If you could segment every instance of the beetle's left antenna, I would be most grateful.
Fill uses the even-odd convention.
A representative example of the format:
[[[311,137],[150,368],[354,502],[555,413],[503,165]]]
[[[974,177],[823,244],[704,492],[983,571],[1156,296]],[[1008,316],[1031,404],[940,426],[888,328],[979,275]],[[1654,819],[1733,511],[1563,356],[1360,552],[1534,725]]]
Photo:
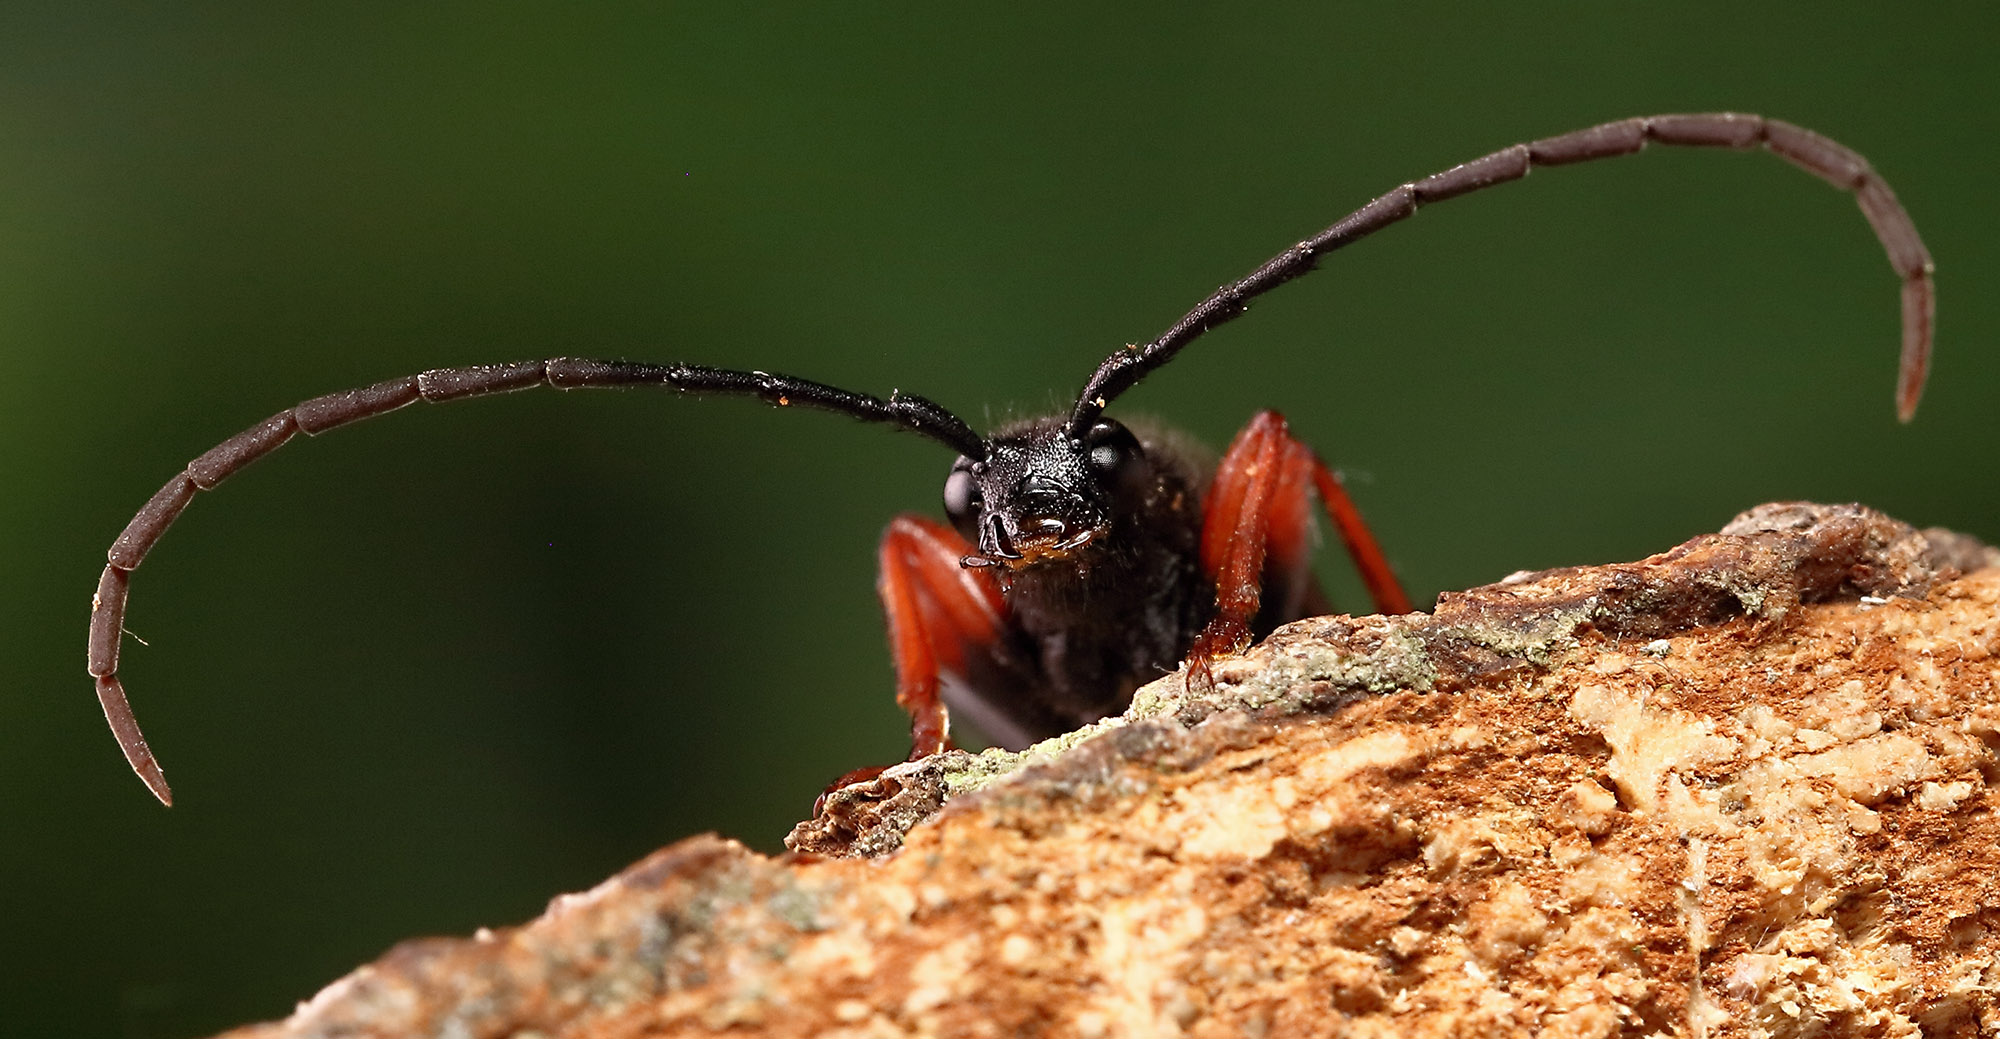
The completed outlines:
[[[1242,314],[1254,298],[1312,270],[1325,254],[1416,214],[1419,207],[1524,177],[1531,169],[1635,154],[1649,144],[1746,150],[1763,147],[1837,187],[1853,193],[1901,282],[1903,339],[1896,393],[1897,417],[1906,422],[1913,418],[1928,371],[1934,325],[1933,263],[1914,226],[1885,180],[1858,153],[1835,141],[1794,124],[1744,113],[1703,113],[1635,117],[1512,146],[1391,190],[1311,237],[1288,248],[1237,281],[1223,285],[1152,342],[1118,349],[1098,366],[1077,401],[1065,431],[1080,439],[1108,404],[1205,332]]]
[[[913,394],[894,393],[884,399],[785,375],[699,366],[560,358],[498,365],[440,369],[307,400],[232,437],[194,459],[143,506],[112,545],[93,602],[88,645],[88,669],[109,724],[133,769],[163,804],[172,805],[171,790],[136,721],[117,673],[130,575],[192,499],[300,433],[311,435],[386,413],[418,401],[439,402],[547,386],[562,389],[656,386],[693,394],[755,396],[777,407],[805,406],[916,432],[975,460],[985,457],[985,443],[963,420],[937,403]]]

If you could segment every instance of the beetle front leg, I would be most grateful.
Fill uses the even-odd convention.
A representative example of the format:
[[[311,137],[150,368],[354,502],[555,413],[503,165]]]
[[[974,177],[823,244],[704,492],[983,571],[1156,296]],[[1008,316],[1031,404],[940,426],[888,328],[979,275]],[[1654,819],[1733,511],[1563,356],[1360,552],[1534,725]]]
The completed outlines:
[[[1316,491],[1380,613],[1410,613],[1410,601],[1339,479],[1306,445],[1292,437],[1281,414],[1266,410],[1255,416],[1238,435],[1220,464],[1205,505],[1201,550],[1202,568],[1216,584],[1216,613],[1189,650],[1190,671],[1204,681],[1211,659],[1247,648],[1268,590],[1281,598],[1273,603],[1286,620],[1311,591],[1309,495]]]
[[[948,526],[918,514],[896,516],[884,534],[879,547],[878,593],[883,605],[896,675],[896,700],[912,719],[912,746],[908,760],[918,760],[950,747],[948,711],[941,692],[947,675],[964,679],[997,652],[1006,638],[1008,611],[998,582],[989,570],[965,568],[960,561],[975,549]],[[829,790],[875,777],[888,766],[871,766],[850,772],[835,782]]]
[[[1008,610],[998,582],[988,570],[963,567],[960,561],[976,550],[949,526],[919,515],[907,514],[893,519],[880,544],[878,590],[887,620],[890,645],[897,676],[897,701],[912,717],[911,761],[945,750],[949,740],[947,709],[941,695],[945,675],[966,676],[974,655],[991,652],[1003,641]]]

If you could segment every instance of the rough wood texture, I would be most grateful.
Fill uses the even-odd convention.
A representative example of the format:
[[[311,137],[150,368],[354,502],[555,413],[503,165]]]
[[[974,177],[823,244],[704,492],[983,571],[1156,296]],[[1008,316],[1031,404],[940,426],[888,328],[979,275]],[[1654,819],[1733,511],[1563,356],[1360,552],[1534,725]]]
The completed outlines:
[[[1443,599],[1433,615],[1301,621],[1216,672],[1215,688],[1190,693],[1175,676],[1144,690],[1130,716],[1023,755],[939,755],[834,798],[791,842],[819,853],[770,859],[713,836],[681,841],[520,929],[408,943],[330,987],[284,1022],[231,1032],[234,1037],[421,1035],[1248,1036],[1383,1035],[1973,1036],[2000,1031],[2000,552],[1950,534],[1918,531],[1856,506],[1778,505],[1752,511],[1725,530],[1638,563],[1533,573]]]

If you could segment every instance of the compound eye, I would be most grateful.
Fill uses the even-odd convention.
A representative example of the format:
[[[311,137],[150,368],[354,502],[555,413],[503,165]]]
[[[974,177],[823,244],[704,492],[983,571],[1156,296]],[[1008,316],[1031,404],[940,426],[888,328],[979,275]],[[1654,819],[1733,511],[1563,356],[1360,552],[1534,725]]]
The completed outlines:
[[[1140,447],[1134,436],[1121,424],[1108,419],[1099,420],[1086,434],[1085,442],[1089,464],[1100,472],[1113,472],[1140,454]]]
[[[968,469],[954,469],[947,479],[943,493],[943,504],[947,517],[958,531],[970,542],[977,543],[977,526],[978,514],[983,504],[983,497],[976,478]]]

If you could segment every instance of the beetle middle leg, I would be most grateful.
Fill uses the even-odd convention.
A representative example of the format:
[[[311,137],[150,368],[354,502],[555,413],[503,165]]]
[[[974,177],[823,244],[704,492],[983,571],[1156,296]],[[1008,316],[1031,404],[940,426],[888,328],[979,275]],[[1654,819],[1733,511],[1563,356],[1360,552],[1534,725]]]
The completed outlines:
[[[1339,478],[1307,445],[1291,436],[1282,414],[1267,410],[1256,415],[1239,434],[1220,463],[1205,503],[1201,550],[1202,568],[1216,584],[1216,612],[1189,649],[1188,664],[1196,681],[1206,682],[1212,659],[1247,648],[1254,636],[1305,614],[1307,606],[1325,607],[1310,571],[1310,523],[1308,497],[1316,491],[1379,613],[1410,613],[1411,603]]]

